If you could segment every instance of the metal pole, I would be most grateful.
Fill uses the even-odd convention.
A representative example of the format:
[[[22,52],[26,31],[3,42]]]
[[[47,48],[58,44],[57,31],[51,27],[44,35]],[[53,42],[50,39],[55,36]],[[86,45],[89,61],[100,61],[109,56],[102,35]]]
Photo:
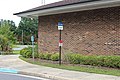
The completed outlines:
[[[59,46],[59,65],[61,65],[61,46]],[[61,29],[60,32],[60,36],[59,41],[61,41]]]
[[[33,49],[32,47],[33,51],[32,49],[33,53],[32,51],[33,60],[34,62],[34,41],[32,41],[32,45]]]

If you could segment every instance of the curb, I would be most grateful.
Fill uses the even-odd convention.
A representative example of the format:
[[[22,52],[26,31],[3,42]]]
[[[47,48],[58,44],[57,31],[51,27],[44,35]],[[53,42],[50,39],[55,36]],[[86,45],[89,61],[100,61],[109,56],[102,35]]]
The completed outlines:
[[[52,80],[71,80],[70,78],[64,78],[65,77],[53,76],[54,75],[42,74],[42,73],[31,73],[31,72],[24,72],[24,71],[19,71],[18,74],[29,75],[29,76],[42,77],[42,78],[52,79]],[[74,80],[73,78],[72,80]],[[76,80],[76,79],[75,80]]]

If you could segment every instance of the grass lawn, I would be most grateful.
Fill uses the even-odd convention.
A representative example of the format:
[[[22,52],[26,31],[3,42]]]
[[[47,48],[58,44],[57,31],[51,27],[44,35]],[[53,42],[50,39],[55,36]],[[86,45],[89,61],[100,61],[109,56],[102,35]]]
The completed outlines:
[[[40,63],[40,61],[36,61],[34,62],[29,59],[25,58],[21,56],[19,58],[27,62],[38,65],[50,67],[62,69],[75,71],[86,72],[92,73],[103,74],[109,75],[120,76],[120,70],[118,69],[113,69],[105,68],[93,67],[89,67],[85,66],[87,67],[83,66],[85,67],[81,66],[75,66],[62,64],[61,66],[57,64],[47,63]]]
[[[18,45],[12,45],[12,48],[19,48]]]
[[[13,54],[20,54],[20,50],[13,50]]]

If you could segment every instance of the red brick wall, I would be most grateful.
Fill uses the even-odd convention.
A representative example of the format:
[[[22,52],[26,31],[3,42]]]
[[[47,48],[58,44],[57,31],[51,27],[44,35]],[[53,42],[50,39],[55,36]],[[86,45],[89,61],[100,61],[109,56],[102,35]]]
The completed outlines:
[[[62,32],[63,45],[62,50],[65,52],[69,51],[77,53],[86,54],[120,54],[120,7],[116,7],[112,8],[100,9],[96,10],[82,11],[78,12],[61,14],[55,15],[45,16],[39,17],[39,30],[38,34],[39,38],[38,37],[39,52],[58,52],[59,50],[58,44],[59,38],[59,32],[57,28],[57,25],[59,21],[62,21],[64,25],[64,29]]]

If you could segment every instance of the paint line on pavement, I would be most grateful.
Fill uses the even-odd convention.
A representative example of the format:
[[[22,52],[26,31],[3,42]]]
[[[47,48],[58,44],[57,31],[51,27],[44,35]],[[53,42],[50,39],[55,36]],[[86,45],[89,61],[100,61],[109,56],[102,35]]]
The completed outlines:
[[[5,68],[0,68],[0,72],[13,73],[17,74],[18,72],[18,70]]]

